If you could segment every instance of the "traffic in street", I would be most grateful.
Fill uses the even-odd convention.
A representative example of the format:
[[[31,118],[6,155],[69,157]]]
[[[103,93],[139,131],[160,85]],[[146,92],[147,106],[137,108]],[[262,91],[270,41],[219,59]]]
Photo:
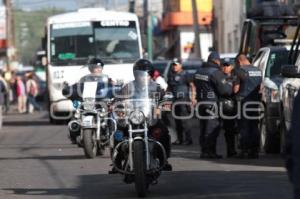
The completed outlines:
[[[53,125],[49,124],[46,112],[36,113],[25,117],[14,112],[10,112],[4,119],[4,126],[0,136],[0,147],[1,151],[0,164],[0,198],[11,199],[43,199],[78,198],[82,199],[91,198],[136,198],[136,193],[132,184],[127,185],[122,182],[122,175],[107,173],[111,168],[111,161],[108,151],[102,156],[92,159],[86,159],[83,153],[83,149],[71,144],[68,135],[68,131],[65,125]],[[170,161],[173,166],[173,171],[163,171],[157,186],[152,186],[147,198],[174,198],[233,199],[256,199],[270,198],[279,199],[283,198],[287,199],[292,198],[292,188],[288,180],[283,160],[280,155],[262,155],[260,159],[244,159],[226,158],[219,160],[205,160],[199,159],[199,146],[196,144],[188,146],[180,146],[172,147],[172,151]],[[221,134],[219,153],[225,155],[224,138]],[[197,124],[194,123],[192,136],[198,139]]]
[[[299,135],[300,87],[300,0],[110,0],[53,1],[43,0],[2,0],[0,7],[0,199],[128,199],[137,198],[222,199],[300,199],[300,139]]]

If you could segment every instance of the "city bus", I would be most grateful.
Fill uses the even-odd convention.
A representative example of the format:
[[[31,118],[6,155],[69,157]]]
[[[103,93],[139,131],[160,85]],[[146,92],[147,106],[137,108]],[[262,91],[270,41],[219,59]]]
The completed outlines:
[[[137,16],[132,13],[110,11],[100,8],[84,8],[76,11],[53,16],[49,17],[47,21],[45,41],[43,46],[46,46],[47,61],[46,68],[46,77],[49,102],[49,116],[51,124],[59,121],[66,120],[71,117],[73,109],[72,102],[62,95],[62,88],[65,83],[71,85],[79,81],[81,77],[89,73],[87,67],[84,67],[90,57],[97,57],[103,60],[105,64],[103,73],[108,75],[114,82],[121,82],[125,83],[133,79],[132,67],[134,62],[138,59],[142,57],[142,48],[139,24]]]

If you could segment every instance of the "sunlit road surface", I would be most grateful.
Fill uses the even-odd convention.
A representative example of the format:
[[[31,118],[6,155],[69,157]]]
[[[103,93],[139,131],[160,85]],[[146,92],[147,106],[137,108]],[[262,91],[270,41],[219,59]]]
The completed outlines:
[[[108,175],[111,163],[108,154],[91,160],[84,157],[82,148],[72,145],[67,137],[67,125],[52,125],[48,124],[47,112],[32,114],[23,114],[11,113],[5,117],[4,127],[0,132],[0,199],[32,199],[80,198],[84,199],[95,198],[101,199],[108,198],[136,198],[134,184],[124,184],[121,174]],[[279,155],[262,156],[256,160],[248,160],[226,159],[211,161],[200,160],[198,142],[197,123],[193,128],[194,145],[188,146],[173,147],[171,162],[173,166],[173,172],[163,172],[157,185],[151,186],[147,198],[177,198],[222,199],[287,199],[292,198],[292,189],[283,166],[283,161]],[[219,152],[224,154],[224,144],[220,144]],[[222,143],[222,134],[218,142]]]

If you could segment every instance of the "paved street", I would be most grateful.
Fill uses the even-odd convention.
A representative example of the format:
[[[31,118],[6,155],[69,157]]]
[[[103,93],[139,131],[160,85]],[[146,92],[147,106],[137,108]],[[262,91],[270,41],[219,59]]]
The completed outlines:
[[[136,198],[134,185],[124,184],[120,175],[108,175],[107,173],[110,168],[110,159],[108,155],[91,160],[85,159],[81,148],[71,144],[67,137],[67,125],[49,125],[46,112],[28,115],[12,113],[6,116],[4,126],[0,134],[0,198],[5,199],[78,198],[84,199],[95,198],[103,199],[110,198]],[[187,146],[173,148],[171,162],[173,166],[173,172],[164,172],[160,178],[158,185],[150,187],[150,191],[147,198],[181,198],[224,199],[292,199],[292,191],[280,156],[263,156],[257,160],[247,160],[225,159],[213,161],[204,161],[199,159],[199,151],[195,141],[193,146]],[[223,144],[219,148],[220,154],[224,149]],[[196,133],[197,127],[195,126],[194,136],[197,140]]]

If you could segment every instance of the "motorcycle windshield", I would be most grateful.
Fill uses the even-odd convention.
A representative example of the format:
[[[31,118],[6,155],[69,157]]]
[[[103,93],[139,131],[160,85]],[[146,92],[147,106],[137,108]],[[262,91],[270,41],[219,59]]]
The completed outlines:
[[[151,93],[149,87],[150,89],[150,77],[148,73],[144,71],[134,71],[134,81],[130,82],[127,85],[126,84],[122,90],[122,97],[125,98],[123,102],[126,104],[126,109],[127,113],[129,113],[135,111],[139,111],[143,112],[143,113],[146,118],[150,118],[152,114],[153,106],[155,105],[154,100],[150,98]]]
[[[82,98],[85,99],[97,99],[110,98],[111,96],[111,91],[112,87],[109,82],[108,77],[104,75],[103,76],[91,75],[87,75],[81,79],[82,91]]]

